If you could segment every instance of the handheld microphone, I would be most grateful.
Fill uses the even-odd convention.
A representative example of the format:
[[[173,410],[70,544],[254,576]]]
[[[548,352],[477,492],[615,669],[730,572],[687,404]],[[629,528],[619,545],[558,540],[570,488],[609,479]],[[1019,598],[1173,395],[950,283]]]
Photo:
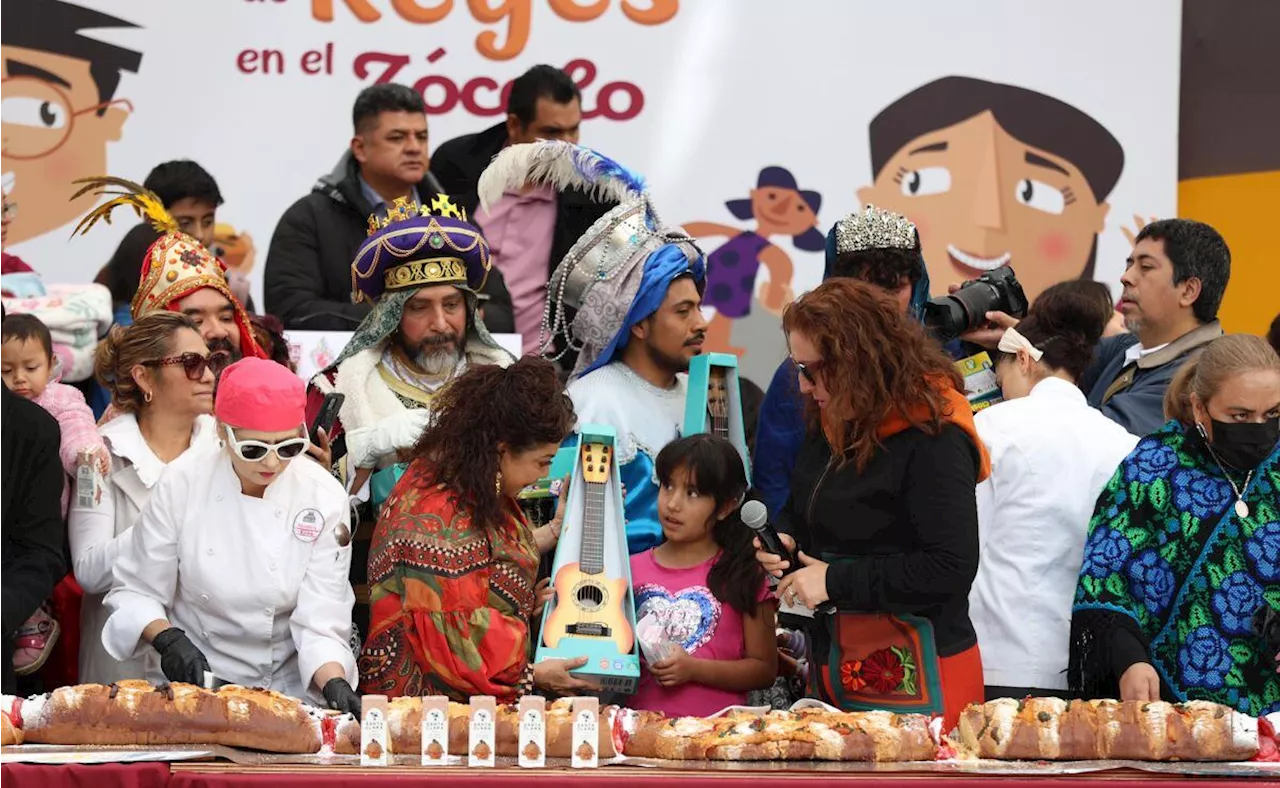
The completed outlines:
[[[747,527],[754,531],[764,551],[778,555],[789,562],[789,567],[782,571],[784,576],[799,568],[796,558],[785,546],[775,528],[768,522],[767,509],[761,502],[752,500],[743,504],[740,513],[741,520]]]

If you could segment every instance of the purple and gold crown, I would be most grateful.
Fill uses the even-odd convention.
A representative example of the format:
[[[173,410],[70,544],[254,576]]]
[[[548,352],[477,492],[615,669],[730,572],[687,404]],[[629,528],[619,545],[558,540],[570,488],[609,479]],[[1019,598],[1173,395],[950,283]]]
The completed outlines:
[[[490,250],[480,230],[466,221],[465,212],[446,195],[437,194],[429,205],[404,198],[397,198],[383,215],[369,217],[369,238],[359,249],[352,267],[353,300],[377,302],[385,292],[439,285],[451,285],[477,293],[483,288],[491,266]]]

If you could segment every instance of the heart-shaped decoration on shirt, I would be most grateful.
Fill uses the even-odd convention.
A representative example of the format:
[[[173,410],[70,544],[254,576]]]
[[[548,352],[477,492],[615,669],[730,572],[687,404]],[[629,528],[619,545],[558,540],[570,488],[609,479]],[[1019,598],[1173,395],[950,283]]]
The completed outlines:
[[[688,587],[675,594],[658,584],[644,584],[636,591],[637,611],[637,620],[652,613],[665,628],[666,635],[670,640],[679,644],[690,655],[709,641],[716,631],[721,615],[721,604],[705,586]]]

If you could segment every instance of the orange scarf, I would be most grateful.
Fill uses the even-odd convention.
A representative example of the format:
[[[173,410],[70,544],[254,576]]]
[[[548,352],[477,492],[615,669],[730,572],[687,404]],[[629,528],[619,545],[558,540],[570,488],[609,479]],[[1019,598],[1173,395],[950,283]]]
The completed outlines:
[[[973,412],[965,395],[955,389],[948,381],[939,385],[945,387],[943,391],[946,402],[943,411],[943,420],[962,428],[972,441],[979,453],[979,465],[978,482],[985,480],[991,472],[991,460],[988,452],[976,429]],[[877,438],[881,441],[914,425],[895,409],[889,412],[877,431]],[[910,414],[918,423],[927,421],[930,416],[927,405],[921,404],[910,409]]]

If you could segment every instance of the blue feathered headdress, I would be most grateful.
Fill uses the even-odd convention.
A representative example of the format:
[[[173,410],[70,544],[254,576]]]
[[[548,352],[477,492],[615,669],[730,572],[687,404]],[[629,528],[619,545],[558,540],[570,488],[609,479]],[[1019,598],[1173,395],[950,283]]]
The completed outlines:
[[[704,257],[691,238],[680,228],[664,226],[649,198],[643,178],[608,157],[590,149],[562,141],[540,141],[535,143],[512,145],[502,150],[480,177],[478,192],[481,205],[486,211],[507,192],[531,185],[552,187],[558,191],[579,190],[595,200],[619,203],[590,227],[558,265],[549,282],[540,346],[543,352],[551,351],[556,334],[564,335],[568,347],[580,351],[575,372],[579,374],[609,361],[629,320],[647,318],[617,309],[616,304],[636,304],[638,294],[660,286],[664,294],[670,278],[686,271],[702,282],[705,272]],[[680,266],[670,252],[659,257],[655,252],[669,245],[686,263]],[[645,268],[651,259],[662,262],[663,276]]]
[[[528,184],[551,186],[558,191],[578,189],[597,201],[624,204],[647,200],[646,186],[642,177],[608,157],[588,148],[561,141],[539,141],[534,143],[509,146],[502,151],[482,174],[479,181],[478,192],[481,206],[487,211],[506,191],[518,189]]]

